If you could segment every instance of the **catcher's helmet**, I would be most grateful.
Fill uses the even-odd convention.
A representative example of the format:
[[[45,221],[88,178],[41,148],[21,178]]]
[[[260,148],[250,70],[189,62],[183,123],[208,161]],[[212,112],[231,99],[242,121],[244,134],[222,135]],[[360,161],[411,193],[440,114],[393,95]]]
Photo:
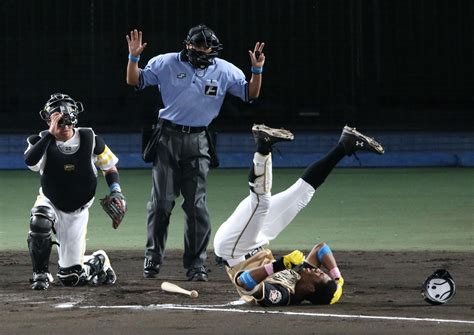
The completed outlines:
[[[51,115],[55,112],[59,112],[63,114],[63,116],[58,124],[61,125],[70,125],[75,126],[78,122],[77,118],[77,114],[83,111],[83,106],[81,102],[76,101],[66,94],[60,93],[56,93],[51,95],[50,99],[46,103],[41,111],[39,112],[40,116],[44,121],[49,122]]]
[[[426,302],[434,305],[438,305],[446,303],[452,299],[456,292],[455,284],[453,279],[447,270],[440,269],[437,270],[425,280],[422,289],[422,295]]]
[[[193,49],[188,49],[187,54],[189,61],[194,67],[204,68],[212,64],[215,57],[217,57],[219,53],[223,48],[223,47],[213,30],[209,28],[204,24],[200,24],[200,25],[193,27],[190,29],[186,38],[183,43],[186,45],[192,45],[196,47],[209,48],[212,50],[209,52],[203,52],[197,51]]]

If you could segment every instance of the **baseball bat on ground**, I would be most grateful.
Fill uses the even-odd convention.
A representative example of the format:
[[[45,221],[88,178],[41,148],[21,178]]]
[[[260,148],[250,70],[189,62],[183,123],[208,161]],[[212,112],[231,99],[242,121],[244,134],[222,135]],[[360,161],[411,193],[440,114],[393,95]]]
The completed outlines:
[[[172,293],[178,293],[190,296],[192,298],[197,298],[199,293],[195,290],[191,290],[191,291],[184,289],[177,285],[169,282],[164,281],[161,285],[161,289],[164,291]]]

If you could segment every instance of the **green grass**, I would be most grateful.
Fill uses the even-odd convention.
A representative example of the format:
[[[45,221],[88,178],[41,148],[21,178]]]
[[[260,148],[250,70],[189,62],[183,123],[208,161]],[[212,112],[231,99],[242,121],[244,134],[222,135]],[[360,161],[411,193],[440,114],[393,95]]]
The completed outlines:
[[[334,250],[425,250],[474,251],[474,169],[440,168],[423,169],[336,169],[316,193],[311,203],[301,212],[290,226],[272,244],[272,248],[278,249],[309,248],[316,242],[323,240],[328,242]],[[143,249],[146,238],[146,205],[151,189],[151,175],[149,170],[121,170],[122,187],[128,200],[129,208],[126,218],[118,230],[113,230],[109,220],[96,201],[91,210],[88,232],[88,249]],[[26,241],[29,226],[29,213],[37,194],[39,185],[39,175],[29,171],[0,171],[0,250],[27,250]],[[219,226],[232,212],[239,201],[249,193],[246,184],[247,170],[212,170],[209,177],[208,205],[214,234]],[[183,249],[183,213],[179,198],[173,212],[167,248]],[[301,169],[275,169],[273,193],[279,192],[292,184],[301,174]],[[105,180],[100,176],[97,198],[101,197],[107,193]]]

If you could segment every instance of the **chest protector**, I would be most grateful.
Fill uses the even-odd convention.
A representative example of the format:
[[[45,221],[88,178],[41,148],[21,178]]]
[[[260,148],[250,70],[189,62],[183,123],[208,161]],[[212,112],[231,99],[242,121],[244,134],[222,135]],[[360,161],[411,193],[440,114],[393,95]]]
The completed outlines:
[[[94,148],[94,132],[89,128],[78,128],[80,139],[80,145],[78,150],[72,154],[64,154],[58,148],[55,141],[51,142],[46,151],[46,162],[43,173],[41,177],[41,184],[43,192],[47,198],[51,200],[55,207],[65,212],[72,212],[79,209],[90,201],[94,197],[97,184],[97,176],[92,164],[92,156]]]

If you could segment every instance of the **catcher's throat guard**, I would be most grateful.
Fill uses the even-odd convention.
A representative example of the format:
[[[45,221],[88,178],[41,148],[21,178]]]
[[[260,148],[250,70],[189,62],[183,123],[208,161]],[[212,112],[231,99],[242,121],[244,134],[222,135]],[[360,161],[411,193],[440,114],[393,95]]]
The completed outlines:
[[[425,280],[422,289],[422,295],[425,301],[433,305],[439,305],[444,304],[450,301],[454,296],[456,292],[456,288],[455,283],[448,271],[443,269],[437,270]]]

